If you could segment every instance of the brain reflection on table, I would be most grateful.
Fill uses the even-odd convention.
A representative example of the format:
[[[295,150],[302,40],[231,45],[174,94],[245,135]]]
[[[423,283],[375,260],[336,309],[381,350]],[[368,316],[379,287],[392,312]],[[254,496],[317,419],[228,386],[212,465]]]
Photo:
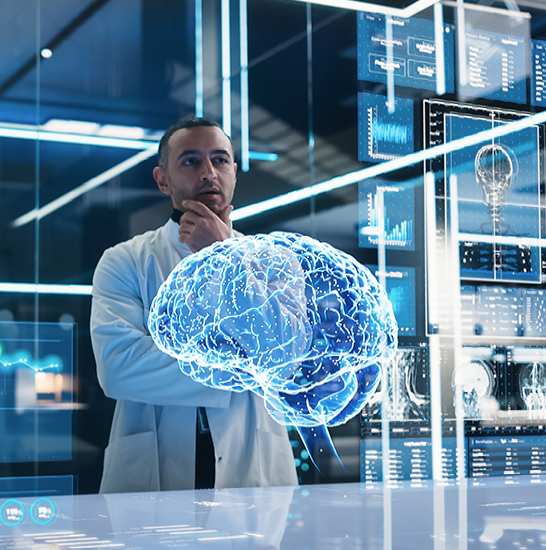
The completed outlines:
[[[392,359],[397,345],[397,328],[392,309],[385,292],[368,270],[351,257],[326,244],[301,235],[276,232],[271,234],[229,239],[215,244],[187,257],[176,267],[160,289],[151,307],[149,329],[158,347],[178,360],[181,370],[195,380],[209,387],[239,391],[250,390],[263,397],[267,411],[279,423],[301,427],[332,426],[343,424],[359,412],[379,382],[382,362]]]

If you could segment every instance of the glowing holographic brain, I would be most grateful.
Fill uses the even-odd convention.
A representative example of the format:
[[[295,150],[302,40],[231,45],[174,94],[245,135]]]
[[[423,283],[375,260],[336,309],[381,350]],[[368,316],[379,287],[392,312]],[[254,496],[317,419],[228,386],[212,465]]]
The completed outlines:
[[[397,346],[397,327],[392,308],[385,292],[368,270],[351,257],[329,245],[301,235],[277,232],[271,234],[229,239],[212,245],[183,259],[163,284],[152,304],[148,323],[150,331],[158,347],[178,360],[182,371],[196,381],[211,387],[238,391],[251,390],[263,397],[269,414],[280,423],[306,427],[340,425],[359,413],[379,382],[382,362],[392,360]]]

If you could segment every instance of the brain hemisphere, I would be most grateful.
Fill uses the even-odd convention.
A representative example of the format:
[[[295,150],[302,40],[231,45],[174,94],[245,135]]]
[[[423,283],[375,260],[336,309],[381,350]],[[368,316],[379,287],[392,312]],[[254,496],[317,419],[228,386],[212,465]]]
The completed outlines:
[[[359,412],[377,385],[383,361],[391,360],[396,348],[397,328],[391,306],[384,291],[366,269],[349,256],[328,245],[300,235],[276,232],[272,234],[238,238],[216,243],[186,258],[176,267],[160,289],[152,305],[149,321],[150,332],[161,349],[179,360],[182,371],[201,383],[213,387],[238,391],[249,389],[264,397],[267,410],[278,422],[302,426],[339,425]]]

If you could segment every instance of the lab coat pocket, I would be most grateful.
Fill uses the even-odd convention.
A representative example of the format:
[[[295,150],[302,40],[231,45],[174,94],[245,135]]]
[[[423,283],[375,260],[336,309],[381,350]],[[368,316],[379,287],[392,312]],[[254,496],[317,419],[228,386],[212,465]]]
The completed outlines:
[[[158,452],[157,447],[156,432],[152,430],[122,437],[110,443],[105,452],[103,476],[100,489],[100,493],[134,492],[159,490]]]
[[[282,437],[271,432],[257,429],[257,438],[260,468],[262,486],[284,486],[297,485],[297,479],[291,446],[287,437]]]

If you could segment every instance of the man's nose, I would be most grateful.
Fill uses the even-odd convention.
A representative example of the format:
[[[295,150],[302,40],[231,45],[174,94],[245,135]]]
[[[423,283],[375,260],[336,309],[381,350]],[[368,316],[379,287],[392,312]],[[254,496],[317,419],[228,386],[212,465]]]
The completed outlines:
[[[201,167],[200,175],[201,179],[214,179],[216,176],[216,171],[214,165],[209,157],[204,157],[202,162]]]

